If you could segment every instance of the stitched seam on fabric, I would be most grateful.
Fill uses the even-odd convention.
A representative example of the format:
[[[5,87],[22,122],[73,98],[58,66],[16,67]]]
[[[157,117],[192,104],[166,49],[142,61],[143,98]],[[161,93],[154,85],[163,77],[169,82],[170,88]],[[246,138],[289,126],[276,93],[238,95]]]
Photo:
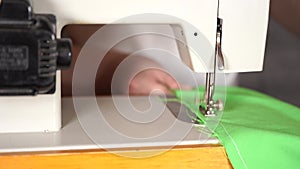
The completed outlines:
[[[233,144],[235,148],[238,153],[238,155],[239,157],[246,169],[248,169],[248,168],[243,158],[242,157],[240,152],[236,143],[232,137],[228,132],[225,127],[222,123],[223,122],[218,123],[221,125],[225,132],[229,137]]]

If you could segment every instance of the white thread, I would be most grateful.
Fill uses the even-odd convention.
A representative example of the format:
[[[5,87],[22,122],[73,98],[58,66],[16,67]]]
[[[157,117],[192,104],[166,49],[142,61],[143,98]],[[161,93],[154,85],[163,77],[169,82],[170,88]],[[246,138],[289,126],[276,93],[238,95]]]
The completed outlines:
[[[244,160],[241,155],[237,145],[232,137],[227,131],[223,124],[221,123],[223,122],[218,123],[220,124],[226,133],[229,137],[232,142],[233,142],[234,146],[238,153],[238,155],[240,158],[246,169],[248,169],[248,168]]]

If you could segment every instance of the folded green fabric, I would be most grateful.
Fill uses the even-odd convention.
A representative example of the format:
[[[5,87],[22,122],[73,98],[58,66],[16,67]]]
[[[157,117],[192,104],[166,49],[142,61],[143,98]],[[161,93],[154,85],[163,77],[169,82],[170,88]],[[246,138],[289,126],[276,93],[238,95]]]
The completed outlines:
[[[234,168],[265,169],[283,169],[300,168],[300,110],[299,108],[252,90],[236,87],[228,87],[226,101],[225,109],[217,127],[213,131],[225,148],[228,156]],[[198,90],[192,91],[175,91],[177,98],[199,116],[204,123],[207,123],[212,118],[202,116],[199,112],[198,107],[195,103],[196,94]]]

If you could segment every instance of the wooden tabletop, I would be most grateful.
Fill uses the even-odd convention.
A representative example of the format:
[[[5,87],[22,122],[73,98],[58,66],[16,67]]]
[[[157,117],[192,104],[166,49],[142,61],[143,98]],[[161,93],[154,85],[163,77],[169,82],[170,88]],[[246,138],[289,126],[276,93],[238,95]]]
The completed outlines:
[[[225,150],[221,145],[194,145],[196,146],[180,147],[175,147],[169,150],[160,149],[128,150],[117,150],[109,152],[101,149],[95,150],[64,151],[20,153],[10,153],[0,154],[0,168],[3,169],[53,169],[89,169],[124,168],[136,169],[151,168],[168,168],[172,169],[176,168],[201,169],[213,168],[218,169],[228,169],[233,168],[227,158]]]

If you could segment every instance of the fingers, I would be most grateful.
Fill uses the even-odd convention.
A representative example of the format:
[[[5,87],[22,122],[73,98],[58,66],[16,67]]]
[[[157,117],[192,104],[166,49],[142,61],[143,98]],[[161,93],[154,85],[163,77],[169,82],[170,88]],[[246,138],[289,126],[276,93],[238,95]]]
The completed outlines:
[[[190,89],[190,87],[186,86],[182,86],[169,74],[159,69],[147,69],[137,74],[131,81],[129,87],[129,94],[132,95],[145,95],[154,94],[158,95],[163,94],[172,94],[172,90],[177,89]]]
[[[129,94],[132,95],[146,95],[153,94],[157,95],[162,94],[170,94],[170,88],[173,88],[178,86],[173,78],[169,78],[169,75],[162,71],[158,69],[147,69],[137,74],[131,81],[129,87]]]
[[[178,89],[180,88],[180,84],[171,76],[168,74],[164,72],[162,72],[163,80],[159,82],[161,83],[165,86],[170,89]]]
[[[157,83],[157,81],[149,79],[142,79],[139,77],[137,77],[132,80],[129,86],[129,94],[132,95],[148,95],[152,94],[156,95],[165,94],[169,92],[169,90],[166,86],[161,84],[162,83]]]

